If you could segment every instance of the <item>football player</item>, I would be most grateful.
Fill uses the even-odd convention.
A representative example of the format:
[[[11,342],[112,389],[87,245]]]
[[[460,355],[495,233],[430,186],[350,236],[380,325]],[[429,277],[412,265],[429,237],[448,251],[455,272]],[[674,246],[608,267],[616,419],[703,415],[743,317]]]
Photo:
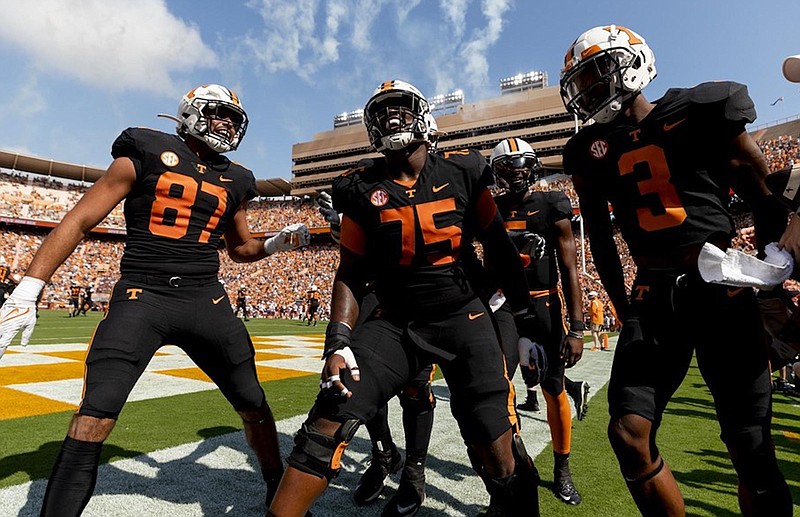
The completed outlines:
[[[247,288],[243,286],[238,288],[237,295],[237,307],[235,313],[238,317],[240,310],[244,321],[249,321],[248,315],[247,302]]]
[[[9,295],[11,290],[9,289],[12,285],[12,277],[10,268],[6,262],[4,257],[0,257],[0,307],[4,304],[6,299]]]
[[[177,114],[177,136],[145,128],[127,128],[112,144],[113,163],[42,243],[19,285],[0,312],[0,345],[6,346],[20,328],[24,332],[35,323],[35,302],[45,284],[87,233],[125,199],[126,245],[121,261],[121,277],[114,287],[107,314],[95,331],[86,360],[85,389],[53,467],[43,501],[41,516],[80,516],[94,490],[102,444],[110,434],[132,388],[159,347],[168,343],[181,347],[214,382],[242,418],[246,438],[256,455],[267,486],[267,507],[283,472],[274,419],[256,374],[253,346],[244,324],[234,316],[224,288],[217,277],[219,269],[218,245],[222,236],[229,255],[235,262],[250,262],[307,244],[310,236],[305,225],[291,225],[264,242],[251,237],[246,214],[247,202],[257,195],[253,173],[224,155],[237,149],[245,134],[249,120],[236,93],[223,86],[211,84],[192,89],[180,99]]]
[[[316,326],[318,318],[318,311],[320,304],[320,295],[319,288],[315,285],[313,283],[307,292],[307,313],[306,317],[308,326]]]
[[[472,288],[461,260],[462,246],[471,245],[473,236],[479,238],[492,263],[501,265],[503,290],[518,319],[520,336],[529,336],[532,316],[523,269],[518,252],[508,236],[486,185],[491,182],[491,169],[478,151],[462,150],[439,154],[428,153],[429,104],[416,87],[399,80],[382,82],[365,105],[364,120],[371,144],[383,157],[365,161],[333,182],[333,206],[342,213],[340,259],[333,287],[331,323],[327,326],[320,394],[296,437],[288,465],[269,513],[282,517],[302,516],[339,472],[341,455],[357,430],[422,370],[437,362],[451,391],[451,407],[465,441],[475,450],[496,512],[538,516],[538,474],[520,439],[518,417],[509,402],[514,400],[513,385],[509,382],[493,321],[486,306]],[[379,307],[357,327],[360,300],[369,279]]]
[[[563,156],[565,173],[572,175],[598,274],[623,324],[616,349],[609,385],[609,438],[632,497],[643,515],[685,515],[685,505],[679,488],[657,445],[657,434],[666,405],[683,380],[694,355],[714,400],[723,439],[738,476],[739,507],[743,515],[791,516],[792,498],[777,462],[770,432],[771,400],[766,338],[753,289],[703,282],[696,261],[705,242],[727,250],[736,231],[727,207],[731,189],[752,208],[760,257],[767,243],[776,242],[786,226],[787,211],[763,182],[768,170],[766,161],[745,127],[757,117],[745,85],[727,81],[705,82],[691,88],[671,88],[656,102],[647,101],[642,91],[656,75],[655,54],[640,35],[625,27],[613,25],[592,28],[579,36],[568,48],[559,83],[565,107],[585,124],[566,144]],[[638,270],[628,297],[615,239],[611,211]]]
[[[69,295],[70,302],[72,306],[72,310],[69,314],[70,317],[76,317],[79,312],[81,303],[82,291],[81,287],[73,281],[70,286]]]
[[[554,455],[554,491],[561,501],[574,505],[581,503],[581,497],[572,480],[569,465],[571,442],[571,412],[566,392],[574,399],[578,420],[584,419],[589,385],[584,381],[575,383],[564,376],[565,369],[573,366],[582,358],[584,333],[582,292],[578,274],[576,245],[571,226],[572,208],[570,201],[562,191],[541,191],[530,188],[540,177],[542,167],[530,144],[519,138],[509,138],[497,143],[488,160],[496,176],[499,195],[495,199],[506,227],[522,255],[530,294],[539,325],[536,341],[543,346],[548,358],[549,367],[544,378],[538,379],[547,403],[547,420],[550,428]],[[565,325],[563,311],[565,299],[569,326]],[[525,361],[529,354],[520,349],[520,357]],[[528,368],[527,363],[521,367],[525,379]],[[533,387],[528,387],[529,398]]]

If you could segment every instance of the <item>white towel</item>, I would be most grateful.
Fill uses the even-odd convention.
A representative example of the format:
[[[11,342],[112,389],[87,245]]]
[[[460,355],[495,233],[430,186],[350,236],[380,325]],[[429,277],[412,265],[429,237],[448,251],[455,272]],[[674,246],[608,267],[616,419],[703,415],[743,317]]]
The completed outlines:
[[[735,249],[729,249],[725,252],[712,244],[705,243],[698,258],[698,268],[703,279],[707,282],[742,287],[770,288],[783,283],[792,273],[794,262],[790,253],[777,247],[777,243],[770,243],[765,247],[766,256],[764,260]]]

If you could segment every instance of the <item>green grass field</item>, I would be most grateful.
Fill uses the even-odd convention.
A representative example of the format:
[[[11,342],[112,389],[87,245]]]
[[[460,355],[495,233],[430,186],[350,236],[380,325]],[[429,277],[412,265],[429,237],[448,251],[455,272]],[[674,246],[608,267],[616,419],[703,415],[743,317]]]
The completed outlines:
[[[658,442],[681,486],[689,515],[716,516],[738,515],[734,473],[721,442],[710,396],[697,369],[692,367],[684,383],[668,407]],[[240,430],[241,422],[217,390],[196,393],[128,403],[104,449],[103,462],[109,462]],[[552,478],[552,450],[548,447],[535,459],[544,479],[541,500],[542,515],[618,516],[637,515],[606,437],[607,406],[604,387],[593,397],[588,418],[573,425],[573,475],[585,501],[577,507],[568,507],[546,493]],[[63,412],[39,416],[0,421],[0,489],[46,477],[65,433],[72,412]],[[781,466],[790,485],[795,503],[795,515],[800,515],[800,399],[777,395],[774,402],[773,434]],[[307,413],[318,389],[318,376],[307,376],[263,383],[277,420]],[[42,311],[31,345],[88,341],[101,315],[95,312],[88,317],[68,318],[65,311]],[[288,335],[324,332],[324,323],[312,328],[298,321],[272,320],[250,320],[246,325],[253,336]]]

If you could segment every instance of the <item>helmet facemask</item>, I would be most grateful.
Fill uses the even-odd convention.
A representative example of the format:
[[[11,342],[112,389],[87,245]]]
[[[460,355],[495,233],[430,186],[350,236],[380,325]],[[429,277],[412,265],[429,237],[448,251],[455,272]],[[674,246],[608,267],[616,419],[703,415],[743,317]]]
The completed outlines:
[[[430,133],[430,111],[428,103],[424,98],[412,92],[397,89],[380,93],[372,97],[368,102],[364,111],[364,120],[371,143],[377,152],[402,150],[414,142],[428,141]]]
[[[182,136],[189,134],[204,142],[212,150],[218,153],[223,153],[236,150],[244,137],[249,122],[246,113],[238,102],[236,95],[226,88],[215,85],[210,85],[197,88],[183,97],[179,105],[178,116],[180,123],[178,127],[178,134]],[[222,121],[226,126],[221,127],[214,121]],[[227,126],[233,127],[233,131],[226,130]]]
[[[628,70],[636,64],[637,58],[628,49],[617,48],[600,52],[575,67],[564,79],[561,94],[568,110],[578,115],[584,122],[592,118],[601,123],[610,122],[621,112],[624,101],[631,97],[640,90],[631,91],[625,87],[625,76]]]
[[[498,185],[501,189],[505,189],[510,193],[514,195],[521,195],[526,193],[535,179],[541,166],[537,158],[526,154],[527,155],[509,155],[498,158],[493,162],[492,167],[496,177]]]
[[[568,51],[565,60],[565,66],[561,73],[561,94],[565,107],[585,122],[591,119],[600,123],[609,123],[623,111],[626,103],[637,95],[656,76],[655,57],[652,51],[641,36],[624,27],[611,25],[606,27],[596,27],[579,36]]]

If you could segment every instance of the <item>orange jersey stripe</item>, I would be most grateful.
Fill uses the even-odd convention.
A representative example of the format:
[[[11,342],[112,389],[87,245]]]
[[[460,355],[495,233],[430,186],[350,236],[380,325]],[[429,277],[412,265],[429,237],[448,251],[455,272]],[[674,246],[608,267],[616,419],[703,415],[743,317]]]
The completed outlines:
[[[497,207],[491,194],[488,189],[484,188],[479,195],[477,203],[478,223],[482,229],[487,228],[493,221],[497,212]]]
[[[364,232],[360,225],[346,215],[343,215],[341,223],[341,230],[340,245],[345,247],[356,254],[362,256],[366,254],[366,241]]]

